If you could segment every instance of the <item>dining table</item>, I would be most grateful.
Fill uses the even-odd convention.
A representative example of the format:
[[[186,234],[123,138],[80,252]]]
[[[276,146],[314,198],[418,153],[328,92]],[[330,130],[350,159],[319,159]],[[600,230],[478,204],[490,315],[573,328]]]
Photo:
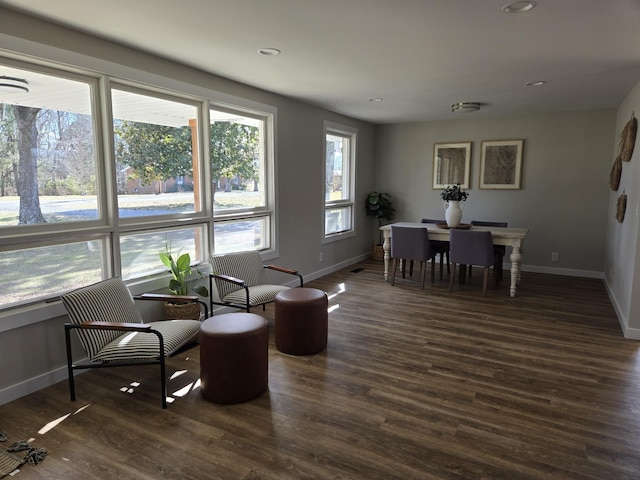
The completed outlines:
[[[478,226],[466,224],[461,224],[458,228],[472,229],[475,231],[490,231],[492,235],[492,240],[494,245],[501,245],[512,247],[510,257],[511,267],[510,272],[511,280],[509,292],[510,297],[516,297],[517,286],[520,282],[522,257],[522,245],[528,232],[526,228],[495,227],[491,226]],[[397,222],[392,224],[382,225],[380,229],[383,235],[384,267],[384,279],[388,281],[389,273],[389,265],[391,245],[391,227],[396,226],[418,228],[427,228],[430,240],[436,240],[449,241],[450,229],[446,224],[439,224],[412,222]]]

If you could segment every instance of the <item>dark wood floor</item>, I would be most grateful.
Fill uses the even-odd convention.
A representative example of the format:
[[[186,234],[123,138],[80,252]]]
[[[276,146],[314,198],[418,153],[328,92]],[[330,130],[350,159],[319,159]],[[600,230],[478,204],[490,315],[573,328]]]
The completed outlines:
[[[482,298],[480,271],[474,273],[473,282],[450,293],[446,281],[420,290],[415,279],[399,279],[395,288],[383,281],[381,263],[365,262],[308,284],[330,294],[329,346],[325,353],[304,357],[286,356],[275,349],[273,339],[273,307],[265,311],[270,323],[269,392],[249,403],[225,406],[204,402],[197,389],[199,353],[197,346],[169,360],[173,401],[165,411],[160,408],[155,368],[95,370],[77,377],[77,402],[69,401],[66,381],[0,407],[0,428],[9,431],[9,442],[28,438],[50,452],[42,464],[24,466],[17,479],[335,479],[570,479],[611,480],[640,479],[640,342],[625,340],[601,281],[525,273],[516,298],[508,298],[508,281]],[[127,394],[120,389],[139,381]]]

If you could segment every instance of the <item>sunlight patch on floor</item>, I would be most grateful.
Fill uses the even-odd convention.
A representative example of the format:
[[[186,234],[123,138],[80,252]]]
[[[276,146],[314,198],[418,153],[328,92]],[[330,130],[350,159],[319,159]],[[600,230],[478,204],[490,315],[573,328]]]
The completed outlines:
[[[346,291],[346,286],[344,283],[340,283],[339,285],[338,283],[338,289],[336,292],[329,295],[328,294],[328,299],[331,300],[339,295],[339,294],[347,292]]]

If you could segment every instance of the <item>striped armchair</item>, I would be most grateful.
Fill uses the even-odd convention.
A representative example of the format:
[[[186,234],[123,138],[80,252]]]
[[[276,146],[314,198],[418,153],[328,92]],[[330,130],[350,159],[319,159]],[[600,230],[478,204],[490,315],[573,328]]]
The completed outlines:
[[[197,342],[200,326],[199,320],[175,320],[144,323],[137,310],[134,299],[123,281],[118,278],[112,278],[73,291],[63,295],[61,299],[68,313],[70,323],[65,323],[65,336],[71,401],[75,400],[74,370],[82,369],[156,364],[160,366],[162,399],[162,408],[166,408],[166,384],[165,357],[173,354],[182,347],[188,344]],[[76,332],[87,358],[85,362],[73,363],[71,335],[72,329]],[[171,300],[177,297],[169,295],[151,295],[136,297],[145,300]],[[197,297],[179,297],[183,302],[190,301],[198,302]]]
[[[214,304],[246,309],[248,313],[251,307],[262,305],[264,310],[266,304],[274,301],[277,293],[290,287],[282,285],[269,284],[266,273],[267,269],[291,275],[296,275],[299,279],[301,288],[304,280],[298,271],[274,265],[263,265],[259,251],[247,251],[236,253],[216,255],[211,256],[212,272],[209,279],[210,288],[211,310]],[[218,301],[213,300],[217,291]]]

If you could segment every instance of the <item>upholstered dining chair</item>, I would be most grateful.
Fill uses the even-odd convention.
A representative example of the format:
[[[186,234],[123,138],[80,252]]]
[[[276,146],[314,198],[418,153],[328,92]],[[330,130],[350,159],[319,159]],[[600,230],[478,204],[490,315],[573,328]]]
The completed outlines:
[[[456,269],[456,265],[480,266],[484,267],[483,290],[483,295],[486,296],[487,290],[489,267],[494,266],[496,262],[496,257],[494,253],[491,231],[480,231],[451,229],[450,234],[450,260],[453,265],[450,283],[450,291],[453,291]],[[494,276],[496,272],[494,268]]]
[[[427,228],[417,228],[396,226],[391,225],[391,246],[392,268],[392,275],[391,286],[395,285],[395,279],[398,262],[402,260],[406,271],[407,261],[416,261],[420,262],[421,277],[421,288],[424,289],[426,266],[426,262],[431,260],[431,281],[434,282],[434,256],[431,249]]]
[[[494,245],[494,251],[496,255],[496,263],[495,267],[499,279],[502,280],[503,276],[503,260],[506,253],[506,247],[503,245]],[[505,228],[508,227],[508,222],[490,221],[474,221],[476,220],[470,222],[472,226],[503,227]],[[471,276],[471,266],[469,269],[469,276]]]
[[[430,240],[431,249],[433,254],[439,256],[440,272],[440,280],[444,279],[443,278],[443,268],[444,260],[446,257],[447,269],[447,273],[450,274],[449,246],[449,242],[445,240]],[[447,222],[444,220],[428,219],[422,218],[421,223],[435,224]]]
[[[197,320],[169,320],[144,323],[136,307],[134,299],[123,281],[118,278],[111,278],[61,295],[62,302],[68,313],[70,323],[64,323],[70,395],[72,401],[75,401],[75,390],[74,371],[82,369],[116,367],[138,365],[158,365],[160,369],[162,408],[166,408],[166,376],[165,357],[172,355],[184,346],[197,342],[201,322]],[[206,305],[194,296],[153,295],[137,297],[143,300],[161,300],[166,301],[179,299],[183,302],[198,302],[206,309]],[[77,363],[73,361],[71,330],[76,332],[88,360]]]
[[[210,295],[210,305],[212,309],[214,304],[244,309],[249,313],[251,307],[263,305],[263,311],[267,303],[274,302],[277,293],[290,287],[283,285],[270,284],[267,278],[266,271],[271,270],[298,277],[300,287],[303,287],[303,276],[296,270],[275,265],[264,265],[258,251],[248,251],[243,252],[215,255],[210,256],[212,271],[209,277]],[[214,300],[216,291],[220,301]]]

